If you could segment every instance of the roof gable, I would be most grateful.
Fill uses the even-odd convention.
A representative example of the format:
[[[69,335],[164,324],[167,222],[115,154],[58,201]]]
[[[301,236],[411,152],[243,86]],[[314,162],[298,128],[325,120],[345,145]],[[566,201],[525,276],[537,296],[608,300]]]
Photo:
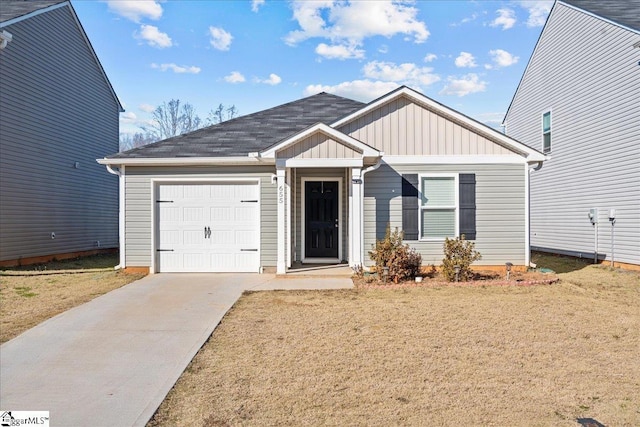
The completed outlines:
[[[461,113],[435,101],[418,92],[403,86],[372,102],[365,107],[332,124],[332,126],[390,155],[410,156],[421,155],[518,155],[530,161],[541,161],[546,158],[543,154]],[[386,128],[391,129],[385,132],[383,138],[380,122],[389,117],[396,116]],[[416,117],[416,111],[406,112],[406,106],[415,104],[421,111],[420,117]],[[406,146],[393,147],[393,138]],[[428,139],[435,148],[426,147]],[[393,133],[395,128],[397,135],[386,136]],[[389,147],[381,144],[392,143]]]
[[[90,54],[118,106],[120,112],[124,111],[122,105],[97,56],[93,47],[86,34],[70,1],[30,1],[2,0],[0,28],[6,28],[11,31],[11,25],[17,25],[22,21],[36,17],[41,14],[67,7],[79,33],[86,44]],[[14,40],[4,49],[11,49]],[[63,31],[63,29],[56,28],[51,31]]]

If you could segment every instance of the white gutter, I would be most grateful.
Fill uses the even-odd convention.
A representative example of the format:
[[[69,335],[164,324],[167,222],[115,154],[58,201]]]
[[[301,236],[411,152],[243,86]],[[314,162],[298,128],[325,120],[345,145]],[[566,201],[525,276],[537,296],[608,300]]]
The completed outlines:
[[[530,176],[533,172],[541,169],[543,165],[543,161],[539,161],[536,166],[532,167],[530,162],[525,168],[525,265],[531,267],[535,267],[535,265],[532,265],[530,257],[531,255],[531,247],[530,240],[531,242],[530,219]]]
[[[111,165],[107,164],[106,168],[108,172],[119,177],[119,264],[113,268],[117,270],[125,268],[126,261],[125,254],[125,180],[125,166],[121,164],[118,171],[112,169]]]
[[[98,159],[97,162],[102,165],[143,166],[180,166],[199,165],[244,164],[275,163],[274,159],[268,159],[245,156],[237,156],[235,157],[200,157],[168,158],[108,158]]]
[[[373,165],[369,167],[362,170],[361,175],[362,183],[360,207],[360,224],[361,252],[361,257],[360,259],[362,263],[361,265],[364,267],[365,254],[364,241],[364,197],[365,189],[364,185],[365,181],[365,174],[369,172],[373,171],[379,168],[382,163],[382,157],[384,154],[384,152],[380,152],[377,162]]]

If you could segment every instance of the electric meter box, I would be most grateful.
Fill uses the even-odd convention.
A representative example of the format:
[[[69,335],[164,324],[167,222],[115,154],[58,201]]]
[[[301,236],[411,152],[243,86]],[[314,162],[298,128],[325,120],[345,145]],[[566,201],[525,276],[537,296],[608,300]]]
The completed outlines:
[[[589,212],[588,216],[592,224],[596,224],[598,221],[598,209],[596,208],[591,208],[589,211]]]

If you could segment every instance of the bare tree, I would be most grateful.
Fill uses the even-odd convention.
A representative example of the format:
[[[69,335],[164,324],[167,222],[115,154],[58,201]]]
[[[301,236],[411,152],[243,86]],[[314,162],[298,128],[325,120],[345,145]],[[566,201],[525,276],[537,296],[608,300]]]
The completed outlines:
[[[180,100],[173,99],[164,103],[156,108],[152,114],[154,124],[147,127],[142,127],[143,131],[152,134],[156,141],[179,135],[199,129],[202,125],[201,121],[194,108],[191,104],[187,103],[181,105]]]
[[[124,151],[144,146],[157,141],[152,134],[146,133],[138,132],[140,133],[120,133],[119,140],[119,147],[120,151]]]
[[[207,124],[209,125],[218,124],[226,120],[232,119],[238,115],[238,111],[234,104],[226,108],[223,104],[219,104],[219,105],[215,110],[211,110],[207,118]]]

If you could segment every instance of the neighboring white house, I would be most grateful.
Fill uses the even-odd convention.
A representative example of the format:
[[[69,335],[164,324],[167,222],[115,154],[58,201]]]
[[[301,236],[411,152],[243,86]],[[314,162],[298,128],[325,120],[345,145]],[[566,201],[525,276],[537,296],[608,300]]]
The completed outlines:
[[[556,1],[549,16],[505,117],[504,123],[508,135],[548,155],[549,159],[531,178],[531,243],[533,249],[593,259],[597,250],[598,259],[623,263],[632,268],[640,266],[640,0],[620,1]],[[595,214],[593,226],[589,216],[592,208]]]
[[[123,110],[86,35],[70,2],[66,1],[17,1],[3,0],[0,4],[0,130],[0,266],[30,263],[93,253],[101,250],[118,248],[118,177],[104,173],[104,169],[95,163],[95,158],[118,151],[119,113]]]
[[[140,268],[154,272],[230,271],[254,272],[272,269],[284,274],[296,263],[348,263],[353,266],[371,264],[366,254],[376,239],[384,236],[387,225],[404,230],[406,242],[422,254],[424,264],[441,264],[443,239],[464,234],[483,255],[480,265],[529,265],[528,192],[530,169],[543,163],[545,155],[508,137],[409,88],[403,86],[368,104],[323,93],[98,160],[120,176],[121,199],[121,267]]]

